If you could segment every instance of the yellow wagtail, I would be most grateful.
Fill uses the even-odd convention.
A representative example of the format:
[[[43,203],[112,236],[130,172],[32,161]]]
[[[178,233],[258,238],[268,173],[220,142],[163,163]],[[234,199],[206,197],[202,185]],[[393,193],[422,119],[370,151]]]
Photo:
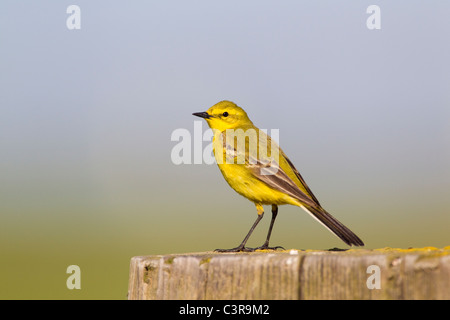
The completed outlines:
[[[264,131],[257,128],[248,117],[246,112],[231,101],[222,101],[209,108],[206,112],[192,113],[194,115],[205,119],[214,133],[213,142],[213,149],[218,166],[229,185],[238,193],[255,203],[258,215],[256,220],[242,242],[238,247],[230,249],[219,249],[215,251],[226,252],[253,251],[259,249],[275,249],[283,247],[269,247],[269,241],[274,223],[278,212],[278,205],[288,204],[301,207],[312,216],[348,245],[363,246],[363,241],[344,225],[324,210],[300,174],[289,159],[273,140]],[[264,214],[263,205],[272,205],[272,217],[266,240],[262,246],[257,248],[248,248],[244,246]]]

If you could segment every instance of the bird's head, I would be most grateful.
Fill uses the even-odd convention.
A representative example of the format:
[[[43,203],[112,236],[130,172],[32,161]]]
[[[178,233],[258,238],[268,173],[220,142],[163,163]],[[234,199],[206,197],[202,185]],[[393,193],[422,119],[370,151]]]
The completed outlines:
[[[222,101],[210,107],[206,112],[193,113],[193,115],[204,118],[207,122],[211,129],[215,129],[221,131],[254,125],[248,117],[246,112],[241,108],[234,103],[230,101]]]

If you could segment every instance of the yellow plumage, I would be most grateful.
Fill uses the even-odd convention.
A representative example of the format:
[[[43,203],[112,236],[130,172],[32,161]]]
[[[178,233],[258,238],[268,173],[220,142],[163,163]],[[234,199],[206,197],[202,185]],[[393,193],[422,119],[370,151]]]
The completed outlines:
[[[259,216],[240,246],[232,249],[223,249],[217,250],[222,252],[239,251],[253,251],[254,249],[246,248],[245,244],[264,213],[262,205],[272,205],[272,219],[267,238],[265,243],[257,249],[267,249],[272,229],[278,210],[278,205],[288,204],[298,206],[304,209],[331,231],[349,245],[364,245],[362,241],[352,232],[323,209],[297,170],[281,149],[266,133],[255,126],[249,118],[245,111],[232,102],[228,101],[222,101],[209,108],[206,112],[194,113],[194,115],[204,118],[214,133],[213,142],[213,149],[219,168],[228,184],[238,193],[255,203]]]

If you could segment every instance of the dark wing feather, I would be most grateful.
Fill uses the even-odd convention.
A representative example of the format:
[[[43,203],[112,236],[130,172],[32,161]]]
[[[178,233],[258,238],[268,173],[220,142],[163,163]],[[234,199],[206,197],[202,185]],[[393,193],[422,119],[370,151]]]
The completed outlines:
[[[256,178],[265,183],[272,188],[288,195],[301,202],[312,206],[316,206],[316,203],[303,193],[287,174],[280,168],[277,163],[273,161],[267,164],[263,164],[257,159],[255,164],[246,164],[247,168],[249,168],[252,173]],[[263,174],[264,172],[271,173],[267,171],[275,171],[274,168],[277,169],[276,173],[270,174]]]
[[[282,155],[289,165],[296,176],[307,191],[309,196],[311,197],[316,204],[320,206],[320,204],[318,200],[312,192],[300,174],[293,164],[286,155],[282,152]]]

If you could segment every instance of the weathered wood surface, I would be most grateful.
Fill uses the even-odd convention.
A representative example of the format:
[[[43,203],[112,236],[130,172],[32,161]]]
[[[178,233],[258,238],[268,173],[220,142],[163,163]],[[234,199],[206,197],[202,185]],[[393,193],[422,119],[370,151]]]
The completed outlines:
[[[231,254],[210,252],[166,255],[140,256],[131,258],[128,297],[130,299],[268,299],[399,299],[450,299],[450,246],[445,248],[397,249],[386,248],[373,250],[357,249],[340,252],[334,251],[300,251],[294,250]],[[368,288],[377,283],[378,276],[380,288]],[[379,267],[378,272],[369,266]]]

